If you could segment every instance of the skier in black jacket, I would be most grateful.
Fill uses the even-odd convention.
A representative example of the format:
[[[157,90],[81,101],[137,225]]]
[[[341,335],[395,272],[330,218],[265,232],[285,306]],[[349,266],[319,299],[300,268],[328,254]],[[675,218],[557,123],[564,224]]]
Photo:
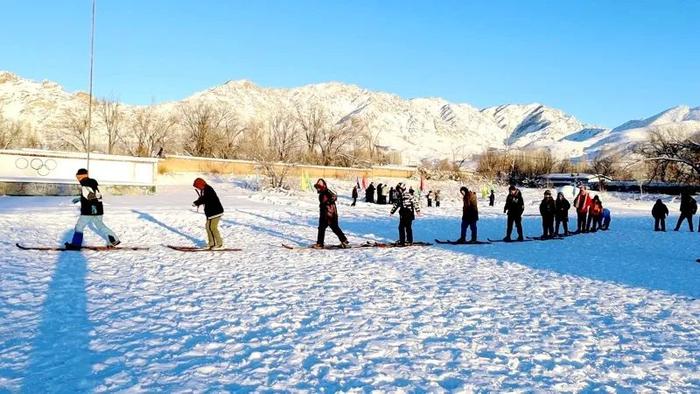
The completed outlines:
[[[511,241],[511,235],[513,228],[514,223],[518,233],[518,241],[524,241],[522,226],[522,215],[524,211],[524,201],[521,193],[513,184],[509,188],[509,193],[504,208],[504,213],[507,213],[507,233],[503,241]]]
[[[556,212],[556,205],[552,197],[550,189],[544,192],[544,198],[541,202],[539,209],[542,217],[542,225],[543,231],[542,238],[552,238],[554,235],[554,220]]]
[[[366,189],[365,192],[365,201],[369,203],[374,203],[375,201],[375,197],[374,195],[375,191],[375,187],[372,181],[370,184]]]
[[[214,189],[201,178],[196,178],[193,183],[193,187],[197,190],[199,197],[192,205],[198,207],[204,204],[204,212],[206,216],[206,229],[208,240],[207,248],[215,250],[223,249],[223,242],[218,228],[219,222],[224,212],[222,205]]]
[[[398,195],[390,214],[393,215],[398,209],[400,218],[399,225],[399,240],[398,244],[402,246],[408,246],[412,245],[413,241],[412,222],[415,218],[415,214],[416,212],[420,213],[420,206],[418,201],[415,196],[411,191],[406,191],[405,183],[399,183],[395,189]]]
[[[74,233],[71,242],[65,242],[65,248],[71,250],[78,250],[82,247],[84,229],[89,225],[102,237],[109,241],[109,246],[116,246],[120,244],[120,240],[112,230],[103,223],[103,209],[102,196],[96,180],[89,177],[87,169],[81,168],[76,172],[76,178],[80,185],[80,197],[73,198],[73,203],[80,202],[81,206],[80,212],[80,216],[75,226]]]
[[[317,239],[316,244],[312,245],[312,248],[323,248],[326,228],[330,227],[342,243],[339,245],[343,248],[349,248],[349,242],[339,226],[339,221],[336,203],[337,197],[328,187],[324,179],[319,178],[314,186],[318,193],[319,199],[319,206],[320,212]]]
[[[690,231],[693,232],[693,216],[697,211],[697,203],[688,192],[683,192],[681,195],[681,201],[680,210],[681,214],[678,220],[674,231],[679,231],[681,225],[683,221],[687,219]]]
[[[568,212],[570,208],[570,204],[562,192],[559,192],[555,201],[556,212],[555,215],[555,230],[554,234],[555,236],[559,235],[559,230],[560,224],[563,225],[564,235],[569,235],[568,226]]]

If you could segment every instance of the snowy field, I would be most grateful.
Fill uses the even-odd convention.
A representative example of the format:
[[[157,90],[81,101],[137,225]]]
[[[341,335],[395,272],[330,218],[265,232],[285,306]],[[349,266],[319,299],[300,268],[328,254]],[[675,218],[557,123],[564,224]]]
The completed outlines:
[[[318,204],[314,193],[251,192],[235,181],[214,184],[226,208],[221,228],[227,246],[244,248],[242,252],[183,253],[164,248],[162,244],[197,245],[205,238],[202,215],[189,207],[196,196],[190,185],[162,186],[156,196],[106,196],[105,222],[120,235],[125,245],[151,246],[147,252],[35,252],[18,250],[13,244],[57,245],[70,237],[78,212],[67,197],[0,197],[0,392],[60,392],[343,391],[613,391],[700,392],[700,300],[700,233],[655,233],[649,213],[653,202],[606,194],[602,200],[613,212],[612,230],[552,241],[505,244],[321,251],[283,249],[280,243],[309,244],[315,241]],[[390,207],[364,204],[351,208],[345,195],[340,202],[341,226],[352,241],[397,239],[397,217],[388,216]],[[415,240],[456,239],[459,235],[458,185],[443,188],[444,207],[426,209],[414,224]],[[479,239],[504,237],[505,226],[502,190],[493,209],[480,200]],[[541,234],[537,209],[542,190],[526,190],[525,235]],[[675,226],[679,203],[670,201],[667,228]],[[103,244],[93,233],[86,232],[86,245]],[[330,185],[349,194],[350,184],[330,181]],[[338,242],[329,230],[326,243]]]

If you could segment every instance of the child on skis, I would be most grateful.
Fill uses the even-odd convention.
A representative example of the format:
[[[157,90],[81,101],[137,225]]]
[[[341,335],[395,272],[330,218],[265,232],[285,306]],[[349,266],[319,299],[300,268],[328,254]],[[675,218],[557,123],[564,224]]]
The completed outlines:
[[[343,248],[349,248],[349,242],[339,226],[339,221],[336,203],[337,195],[328,188],[325,179],[319,178],[313,187],[317,190],[319,198],[319,207],[320,211],[317,238],[316,244],[312,245],[312,248],[320,249],[324,247],[325,232],[329,226],[341,242],[340,246]]]
[[[522,225],[522,215],[524,211],[524,201],[521,192],[512,184],[509,188],[509,193],[506,199],[504,209],[504,213],[507,213],[507,233],[503,240],[507,242],[511,241],[511,235],[514,225],[515,225],[518,235],[517,241],[524,241]]]
[[[661,231],[665,232],[666,230],[665,222],[666,218],[669,214],[668,207],[663,203],[661,199],[657,199],[656,202],[651,211],[652,215],[655,220],[654,231]]]
[[[390,214],[393,215],[398,209],[400,218],[399,225],[399,239],[398,244],[401,246],[409,246],[413,244],[412,222],[415,218],[415,213],[420,213],[420,206],[413,193],[411,193],[412,189],[407,193],[405,183],[399,183],[395,189],[398,195]]]
[[[73,236],[71,242],[65,242],[65,248],[71,250],[78,250],[82,247],[84,228],[89,225],[92,225],[95,231],[102,237],[109,241],[109,246],[113,247],[120,244],[120,240],[112,230],[103,223],[103,209],[102,196],[96,180],[89,177],[87,169],[81,168],[76,172],[76,178],[80,185],[80,197],[73,198],[73,203],[80,203],[81,207],[80,212],[80,216],[76,224]]]
[[[477,242],[477,228],[478,214],[477,197],[475,192],[470,192],[466,186],[460,187],[460,192],[462,196],[463,204],[463,212],[461,226],[461,233],[460,237],[457,241],[457,243],[467,243],[466,236],[468,227],[471,231],[471,237],[469,242],[473,243]]]
[[[218,228],[219,222],[224,212],[222,205],[214,189],[201,178],[196,178],[193,183],[193,186],[197,191],[199,198],[193,202],[193,206],[198,207],[204,204],[204,212],[206,216],[206,230],[208,239],[207,248],[214,250],[219,250],[224,248],[222,239]]]
[[[554,237],[554,222],[556,211],[556,206],[555,202],[552,197],[550,189],[544,192],[544,197],[539,207],[540,213],[542,217],[542,225],[543,231],[542,238],[550,238]]]
[[[557,193],[557,198],[555,202],[556,211],[555,216],[555,228],[554,235],[557,236],[559,235],[559,231],[560,225],[563,225],[564,235],[569,235],[568,226],[568,212],[570,208],[570,204],[562,192]]]

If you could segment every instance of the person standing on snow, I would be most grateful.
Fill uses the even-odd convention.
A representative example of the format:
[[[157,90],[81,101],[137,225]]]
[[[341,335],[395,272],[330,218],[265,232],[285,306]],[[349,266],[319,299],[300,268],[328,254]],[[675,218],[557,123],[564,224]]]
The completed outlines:
[[[540,213],[542,217],[542,227],[543,229],[542,238],[551,238],[555,235],[554,228],[554,222],[556,211],[556,206],[555,202],[552,197],[550,189],[544,192],[544,197],[539,207]]]
[[[431,189],[427,194],[426,196],[427,202],[427,207],[432,207],[433,195],[433,193]]]
[[[340,246],[343,248],[349,248],[349,243],[345,235],[339,227],[339,220],[336,203],[337,195],[328,188],[325,179],[319,178],[313,187],[317,190],[319,201],[319,221],[317,239],[316,243],[311,247],[320,249],[324,247],[324,242],[326,229],[330,227],[333,232],[338,238],[341,243]]]
[[[75,226],[71,242],[65,242],[65,248],[69,250],[81,250],[85,226],[92,225],[96,233],[108,241],[110,246],[114,247],[120,244],[120,240],[112,230],[103,223],[103,209],[102,196],[96,180],[89,177],[87,169],[81,168],[76,172],[76,178],[80,185],[80,196],[73,199],[74,204],[80,202],[80,216]]]
[[[460,187],[460,192],[462,196],[463,204],[463,212],[461,226],[461,233],[460,237],[457,241],[457,243],[467,243],[466,239],[467,229],[468,227],[471,231],[471,237],[469,242],[477,242],[477,228],[478,214],[477,197],[475,192],[470,192],[466,186]]]
[[[568,226],[568,212],[570,208],[570,204],[562,192],[557,193],[557,198],[555,202],[556,211],[555,216],[555,228],[554,235],[557,236],[559,235],[560,224],[563,225],[564,235],[569,235]]]
[[[595,195],[589,207],[588,217],[586,227],[586,231],[597,232],[598,227],[600,227],[601,223],[603,207],[598,195]]]
[[[489,206],[494,206],[495,204],[495,194],[493,189],[491,189],[489,197]]]
[[[370,203],[374,203],[375,201],[374,193],[375,191],[375,187],[372,181],[370,184],[366,189],[365,192],[365,196],[366,202]]]
[[[207,248],[214,250],[223,249],[223,241],[218,228],[220,220],[224,213],[223,207],[214,189],[201,178],[196,178],[192,184],[200,197],[191,204],[199,209],[199,205],[204,205],[204,211],[206,218],[205,228],[207,233]]]
[[[507,213],[507,233],[503,240],[506,241],[511,241],[511,235],[513,228],[514,223],[518,234],[518,241],[524,241],[522,226],[522,215],[524,211],[524,201],[521,193],[513,184],[509,188],[509,193],[504,206],[504,213]]]
[[[697,211],[697,202],[692,198],[688,192],[683,192],[681,195],[681,201],[680,210],[681,214],[678,220],[674,231],[679,231],[681,225],[683,221],[687,219],[690,231],[693,232],[693,216]]]
[[[657,199],[656,202],[651,211],[652,215],[655,220],[654,231],[661,231],[665,232],[666,230],[665,222],[666,218],[669,214],[668,207],[663,203],[661,199]]]
[[[591,198],[584,185],[580,185],[578,194],[575,198],[573,204],[576,210],[577,214],[577,228],[576,233],[582,233],[587,232],[587,216],[591,203]]]
[[[390,213],[392,215],[399,209],[399,240],[398,244],[402,246],[408,246],[412,245],[413,241],[412,222],[415,218],[415,214],[420,212],[420,206],[413,193],[411,193],[412,189],[407,192],[404,182],[396,185],[397,198]]]
[[[435,205],[436,207],[440,207],[441,198],[440,193],[440,189],[436,190],[434,197],[435,201]]]
[[[380,182],[377,186],[376,191],[377,196],[376,199],[376,203],[379,204],[383,204],[382,199],[382,195],[385,186],[381,183]]]
[[[352,201],[353,199],[351,206],[356,206],[356,202],[359,195],[358,192],[358,187],[356,186],[354,186],[352,190]]]

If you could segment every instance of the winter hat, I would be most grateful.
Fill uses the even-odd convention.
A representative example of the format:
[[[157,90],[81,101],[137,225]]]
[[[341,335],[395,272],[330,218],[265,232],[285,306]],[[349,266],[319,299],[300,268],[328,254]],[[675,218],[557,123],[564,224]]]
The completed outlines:
[[[327,185],[324,179],[323,178],[319,178],[315,184],[314,187],[315,188],[318,190],[322,190],[326,189]]]
[[[509,187],[509,191],[513,191],[517,189],[516,188],[514,185],[510,185]]]
[[[80,168],[76,173],[76,175],[88,175],[88,170],[84,168]]]
[[[396,187],[397,190],[405,190],[405,184],[403,182],[399,182]]]
[[[460,193],[461,193],[465,195],[469,192],[468,188],[466,186],[462,186],[460,189]]]
[[[196,178],[193,183],[193,187],[200,190],[203,190],[206,185],[206,182],[201,178]]]
[[[544,193],[545,196],[551,196],[551,192],[550,190],[546,190]]]

